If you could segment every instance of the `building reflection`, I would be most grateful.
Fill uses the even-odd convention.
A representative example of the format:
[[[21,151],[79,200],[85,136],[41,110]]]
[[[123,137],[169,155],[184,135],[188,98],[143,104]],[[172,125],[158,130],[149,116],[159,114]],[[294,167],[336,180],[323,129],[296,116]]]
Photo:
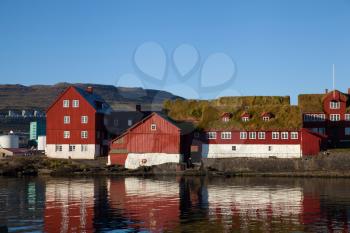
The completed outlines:
[[[55,179],[46,181],[46,189],[45,200],[46,198],[44,217],[44,232],[93,232],[94,205],[94,191],[95,187],[92,179],[80,180],[73,179],[71,180],[63,180]]]

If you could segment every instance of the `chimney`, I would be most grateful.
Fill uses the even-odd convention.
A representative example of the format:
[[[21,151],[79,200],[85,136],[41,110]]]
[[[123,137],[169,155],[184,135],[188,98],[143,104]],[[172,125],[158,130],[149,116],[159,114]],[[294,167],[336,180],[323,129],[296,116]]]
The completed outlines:
[[[92,94],[93,92],[93,87],[92,86],[88,86],[86,90],[89,94]]]
[[[325,89],[325,94],[329,93],[328,92],[328,89]]]
[[[348,88],[348,93],[350,96],[350,88]]]
[[[141,105],[139,104],[137,104],[135,108],[137,110],[135,111],[141,112]]]

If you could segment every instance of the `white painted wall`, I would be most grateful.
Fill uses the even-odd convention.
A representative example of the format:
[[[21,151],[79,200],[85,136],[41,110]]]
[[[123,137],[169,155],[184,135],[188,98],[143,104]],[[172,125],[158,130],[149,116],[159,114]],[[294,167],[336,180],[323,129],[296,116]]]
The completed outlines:
[[[62,144],[62,151],[55,151],[57,145],[53,144],[47,144],[46,147],[45,153],[48,157],[53,158],[57,158],[68,159],[69,157],[72,159],[95,159],[97,155],[98,157],[100,154],[100,147],[99,145],[91,144],[87,144],[88,149],[87,150],[87,151],[82,152],[81,150],[81,146],[80,144],[74,145],[76,146],[75,151],[70,152],[69,149],[69,145],[67,144]]]
[[[38,136],[38,144],[37,149],[43,151],[46,149],[46,136]]]
[[[279,145],[273,144],[271,145],[265,144],[209,144],[202,144],[202,158],[221,158],[244,157],[263,158],[267,158],[273,156],[280,158],[299,158],[302,156],[300,144],[294,144],[290,145],[290,144]],[[236,146],[236,151],[233,151],[231,147]],[[273,150],[269,151],[269,146],[271,146]]]
[[[142,166],[150,166],[162,164],[167,163],[178,163],[182,162],[182,156],[181,154],[177,154],[157,153],[145,153],[139,154],[133,153],[129,153],[125,162],[125,168],[130,169],[135,169]]]
[[[0,135],[0,147],[3,148],[19,148],[19,137],[16,135],[10,134],[8,135]]]

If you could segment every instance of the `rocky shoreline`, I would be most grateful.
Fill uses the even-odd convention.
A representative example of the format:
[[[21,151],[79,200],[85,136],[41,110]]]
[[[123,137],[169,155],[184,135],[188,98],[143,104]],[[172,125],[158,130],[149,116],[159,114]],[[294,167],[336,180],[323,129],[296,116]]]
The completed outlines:
[[[134,170],[128,170],[121,166],[106,166],[106,158],[100,158],[96,160],[78,160],[50,159],[42,156],[24,157],[17,157],[0,160],[0,176],[157,176],[161,175],[168,176],[219,176],[223,177],[246,176],[279,177],[321,177],[350,178],[350,154],[346,153],[333,153],[335,154],[321,155],[314,157],[298,159],[280,159],[272,158],[268,159],[248,158],[207,159],[203,159],[203,163],[187,170],[184,164],[176,164],[172,163],[149,167],[144,167]]]

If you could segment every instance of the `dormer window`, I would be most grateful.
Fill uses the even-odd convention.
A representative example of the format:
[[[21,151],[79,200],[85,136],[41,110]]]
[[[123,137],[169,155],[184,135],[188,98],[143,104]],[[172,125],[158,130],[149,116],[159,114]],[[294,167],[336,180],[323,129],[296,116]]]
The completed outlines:
[[[251,116],[249,113],[245,112],[241,115],[241,120],[244,122],[248,122],[250,120]]]
[[[248,117],[242,117],[242,121],[245,122],[247,122],[251,119]]]
[[[228,121],[232,118],[232,114],[227,112],[226,112],[222,114],[221,117],[222,121],[225,122],[230,122]]]
[[[65,108],[69,108],[69,100],[63,100],[63,107]]]
[[[330,104],[330,109],[340,109],[340,102],[336,101],[331,101]]]
[[[270,120],[270,117],[266,116],[264,116],[263,118],[263,122],[264,120],[265,122]]]

